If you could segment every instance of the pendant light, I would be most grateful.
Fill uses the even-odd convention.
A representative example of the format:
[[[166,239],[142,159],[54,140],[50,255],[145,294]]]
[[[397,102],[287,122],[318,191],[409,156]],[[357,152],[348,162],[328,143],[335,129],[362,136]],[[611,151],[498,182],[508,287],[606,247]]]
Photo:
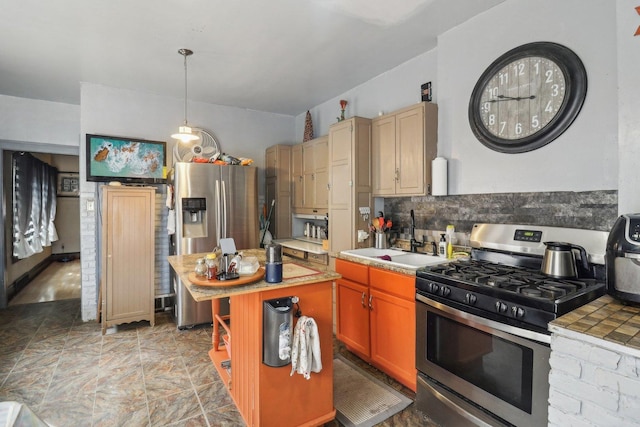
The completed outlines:
[[[172,134],[171,137],[179,140],[184,143],[200,139],[196,134],[192,133],[192,129],[188,126],[187,117],[187,56],[193,55],[193,51],[184,48],[178,50],[178,53],[184,57],[185,79],[185,86],[184,109],[184,121],[183,125],[179,127],[178,133]]]

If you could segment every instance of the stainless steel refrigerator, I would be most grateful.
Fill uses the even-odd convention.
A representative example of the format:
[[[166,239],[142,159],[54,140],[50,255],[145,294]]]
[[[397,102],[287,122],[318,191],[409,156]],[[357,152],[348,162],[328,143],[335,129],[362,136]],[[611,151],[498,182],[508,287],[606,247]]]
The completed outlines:
[[[174,187],[174,204],[176,217],[175,232],[172,236],[170,254],[177,255],[211,252],[219,243],[220,238],[233,238],[238,250],[259,247],[258,207],[257,194],[257,168],[247,166],[222,166],[205,163],[185,163],[178,162],[174,166],[172,183]],[[211,302],[196,302],[179,278],[172,271],[171,280],[175,296],[174,318],[179,329],[212,322]],[[221,311],[229,310],[222,300]]]

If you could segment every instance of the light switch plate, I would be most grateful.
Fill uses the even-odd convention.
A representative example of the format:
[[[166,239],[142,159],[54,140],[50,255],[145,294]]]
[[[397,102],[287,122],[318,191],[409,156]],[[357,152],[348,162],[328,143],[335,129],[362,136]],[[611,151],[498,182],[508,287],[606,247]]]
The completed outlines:
[[[95,203],[94,199],[88,199],[86,203],[86,208],[88,212],[93,212],[95,209]]]

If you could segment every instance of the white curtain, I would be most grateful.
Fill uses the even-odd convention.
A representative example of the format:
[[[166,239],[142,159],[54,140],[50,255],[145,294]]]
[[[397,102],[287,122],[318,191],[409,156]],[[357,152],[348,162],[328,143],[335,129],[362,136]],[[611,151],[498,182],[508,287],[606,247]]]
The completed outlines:
[[[13,160],[13,256],[22,259],[43,251],[43,247],[50,246],[52,241],[58,240],[54,222],[56,211],[56,195],[57,169],[39,160],[27,153],[13,153]]]

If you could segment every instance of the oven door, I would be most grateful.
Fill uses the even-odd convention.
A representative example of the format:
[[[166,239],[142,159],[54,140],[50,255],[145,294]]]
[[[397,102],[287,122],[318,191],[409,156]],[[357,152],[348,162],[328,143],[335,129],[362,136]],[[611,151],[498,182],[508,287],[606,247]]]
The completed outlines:
[[[427,415],[435,419],[443,408],[420,407],[421,403],[430,401],[423,394],[434,392],[434,387],[425,387],[425,383],[430,381],[435,387],[444,390],[437,398],[440,402],[450,401],[449,409],[459,412],[466,406],[470,408],[462,419],[477,419],[468,413],[488,411],[504,421],[491,421],[487,424],[512,424],[520,426],[538,426],[547,424],[549,384],[548,379],[549,374],[550,336],[518,328],[474,315],[435,301],[416,293],[416,363],[418,372],[418,388],[416,400],[419,408]]]

